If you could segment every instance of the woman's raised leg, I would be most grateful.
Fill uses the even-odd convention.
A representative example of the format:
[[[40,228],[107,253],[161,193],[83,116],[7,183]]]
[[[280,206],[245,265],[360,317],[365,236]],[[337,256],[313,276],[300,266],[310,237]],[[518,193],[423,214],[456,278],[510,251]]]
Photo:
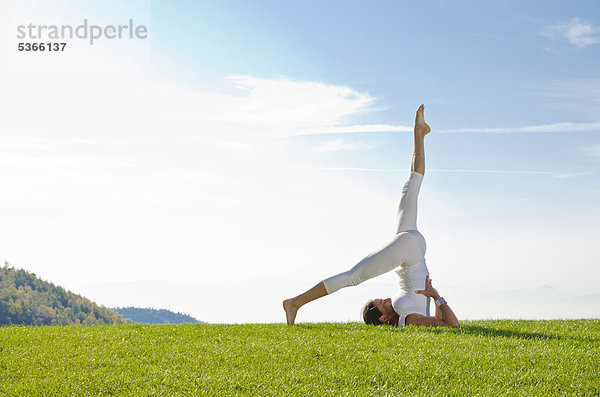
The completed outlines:
[[[418,109],[416,113],[414,131],[414,147],[411,164],[411,172],[417,172],[423,176],[425,173],[425,161],[424,142],[424,138],[431,130],[424,120],[424,105],[422,104]]]
[[[411,162],[411,172],[408,180],[403,188],[397,216],[397,229],[396,233],[417,229],[416,223],[417,219],[417,201],[421,183],[425,172],[425,155],[424,138],[431,130],[424,120],[424,105],[421,105],[416,112],[414,131],[414,147]]]

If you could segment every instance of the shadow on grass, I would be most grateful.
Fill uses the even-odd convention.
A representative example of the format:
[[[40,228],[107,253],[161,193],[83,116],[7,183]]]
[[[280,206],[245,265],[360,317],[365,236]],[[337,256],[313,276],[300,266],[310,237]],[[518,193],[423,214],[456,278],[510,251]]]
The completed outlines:
[[[572,338],[539,332],[531,332],[492,328],[474,325],[464,325],[458,329],[443,327],[411,327],[412,329],[424,332],[438,334],[444,334],[448,333],[455,334],[462,334],[492,337],[499,337],[529,339],[556,340],[574,339]],[[328,325],[322,324],[318,324],[302,323],[295,326],[307,330],[320,330]],[[384,326],[372,327],[380,332],[398,332],[403,330],[403,327],[388,326]],[[365,326],[362,324],[355,328],[360,331]]]
[[[538,332],[531,332],[510,330],[502,329],[488,328],[480,326],[468,325],[460,328],[459,332],[465,334],[478,335],[492,337],[505,337],[510,338],[531,339],[554,340],[558,340],[571,339],[559,335],[549,334]]]
[[[366,327],[377,332],[385,332],[400,333],[408,331],[424,332],[434,334],[451,334],[481,336],[492,338],[514,338],[528,340],[554,340],[588,342],[597,343],[600,339],[594,336],[570,335],[562,335],[553,333],[536,331],[531,332],[509,329],[496,328],[477,325],[463,324],[461,328],[433,327],[399,327],[386,325],[382,326],[368,326],[362,323],[356,322],[343,324],[346,332],[356,331],[363,332]],[[321,331],[332,326],[332,323],[300,323],[295,327],[308,331]]]
[[[436,334],[459,334],[479,336],[484,336],[492,338],[515,338],[533,340],[559,340],[576,339],[578,338],[567,337],[539,332],[531,332],[492,328],[473,325],[462,325],[461,328],[435,327],[417,327],[411,326],[410,329],[421,332]],[[380,327],[381,331],[393,332],[397,332],[408,328],[389,326]]]
[[[527,339],[561,340],[566,339],[572,339],[558,335],[548,334],[540,332],[531,332],[492,328],[474,325],[464,325],[458,329],[443,327],[409,327],[412,329],[435,334],[444,334],[448,333],[457,334],[462,334],[493,337],[501,337]],[[314,324],[308,323],[300,323],[295,326],[305,330],[321,330],[330,325],[325,323],[318,323]],[[370,325],[374,330],[376,329],[380,332],[397,332],[402,331],[404,327],[389,326],[388,325],[375,327]],[[359,331],[365,326],[361,324],[355,329]]]
[[[463,325],[460,329],[444,328],[426,328],[427,332],[440,334],[443,333],[450,333],[471,335],[478,336],[484,336],[492,338],[514,338],[530,340],[564,340],[584,342],[598,342],[598,338],[590,337],[582,337],[569,335],[567,336],[538,332],[531,332],[512,330],[491,328],[473,325]]]

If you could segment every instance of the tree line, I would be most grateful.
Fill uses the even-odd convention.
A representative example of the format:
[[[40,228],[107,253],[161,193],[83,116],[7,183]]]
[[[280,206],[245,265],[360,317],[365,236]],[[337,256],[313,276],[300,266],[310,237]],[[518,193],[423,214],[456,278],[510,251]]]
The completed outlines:
[[[0,325],[83,325],[120,324],[131,323],[120,315],[105,307],[100,306],[87,299],[39,278],[33,273],[11,267],[5,262],[4,267],[0,267]]]
[[[192,324],[203,323],[189,315],[177,312],[177,313],[164,309],[125,307],[117,308],[113,308],[112,310],[120,314],[125,318],[137,323],[144,324]]]

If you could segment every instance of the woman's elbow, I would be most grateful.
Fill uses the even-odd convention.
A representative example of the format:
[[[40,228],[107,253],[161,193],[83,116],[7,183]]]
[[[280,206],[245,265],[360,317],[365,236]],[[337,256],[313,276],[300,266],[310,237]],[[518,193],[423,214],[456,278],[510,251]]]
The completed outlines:
[[[460,322],[457,319],[456,321],[452,321],[450,322],[444,321],[443,324],[444,326],[449,327],[456,328],[460,328],[461,326]]]

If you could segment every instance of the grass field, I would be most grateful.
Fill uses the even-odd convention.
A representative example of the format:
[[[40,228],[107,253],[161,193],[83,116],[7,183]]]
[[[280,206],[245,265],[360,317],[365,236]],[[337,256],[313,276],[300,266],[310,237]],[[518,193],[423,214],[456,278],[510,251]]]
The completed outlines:
[[[152,326],[133,325],[76,327],[0,327],[0,395],[261,395],[503,395],[546,396],[565,395],[598,396],[600,392],[600,320],[563,321],[464,321],[462,329],[444,329],[376,327],[355,323],[300,324],[291,328],[281,324]]]

